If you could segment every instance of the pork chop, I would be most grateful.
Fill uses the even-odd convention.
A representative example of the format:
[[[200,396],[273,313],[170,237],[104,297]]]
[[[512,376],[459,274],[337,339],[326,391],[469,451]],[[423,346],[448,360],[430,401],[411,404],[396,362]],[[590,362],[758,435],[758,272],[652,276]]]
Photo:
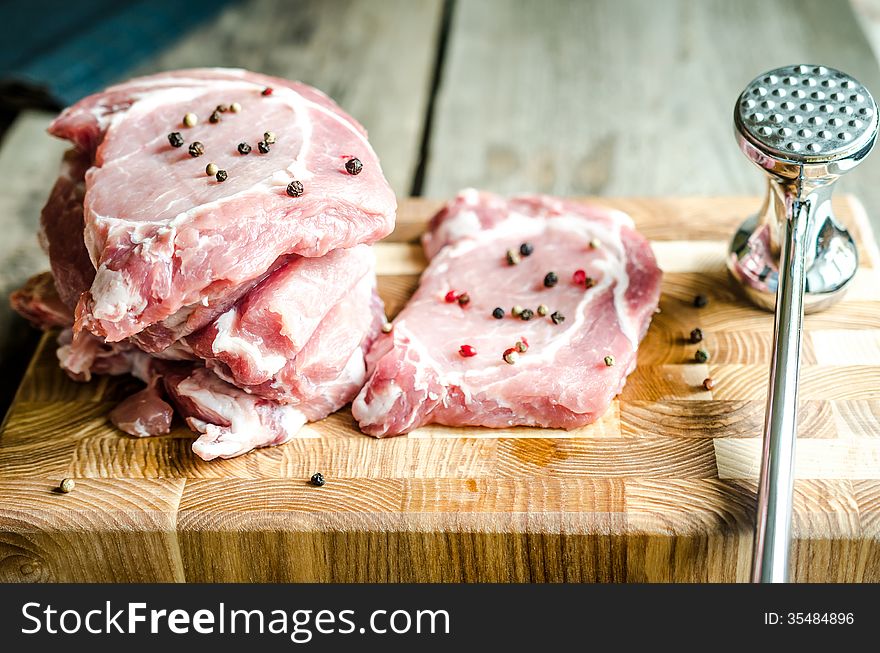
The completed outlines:
[[[109,341],[119,341],[176,315],[171,328],[191,317],[188,312],[230,296],[230,290],[253,284],[285,255],[321,256],[334,249],[374,242],[391,232],[397,203],[361,126],[321,93],[305,85],[238,70],[209,69],[180,71],[136,79],[85,99],[64,111],[51,125],[50,133],[70,140],[92,155],[92,166],[85,175],[84,240],[96,275],[88,291],[80,297],[76,313],[76,328],[86,328]],[[204,173],[209,161],[228,174],[223,182]],[[346,162],[356,156],[362,164],[359,174],[348,174]],[[185,127],[180,120],[190,112],[200,117],[197,125]],[[147,348],[160,349],[181,333],[173,333]],[[168,140],[171,132],[178,132],[184,144],[177,148]],[[274,143],[266,143],[265,132],[274,132]],[[234,104],[241,110],[214,111]]]
[[[414,295],[394,321],[392,332],[379,338],[368,355],[369,379],[353,404],[352,413],[364,432],[378,437],[402,434],[427,423],[497,427],[521,425],[571,429],[595,421],[604,413],[636,365],[636,350],[658,305],[661,273],[647,241],[635,231],[631,219],[619,211],[542,196],[507,199],[466,190],[433,219],[422,242],[431,260]]]

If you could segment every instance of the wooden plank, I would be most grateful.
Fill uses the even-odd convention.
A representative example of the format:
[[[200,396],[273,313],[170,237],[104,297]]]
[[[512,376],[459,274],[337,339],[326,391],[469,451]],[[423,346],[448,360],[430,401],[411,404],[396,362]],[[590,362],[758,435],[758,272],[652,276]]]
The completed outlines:
[[[420,143],[428,102],[443,0],[382,0],[378,2],[358,2],[354,0],[309,0],[292,3],[282,0],[250,0],[233,4],[208,23],[199,28],[131,74],[143,74],[167,69],[206,66],[242,67],[268,74],[304,81],[326,92],[368,129],[371,142],[380,157],[385,174],[397,194],[408,195],[418,163]]]
[[[762,174],[740,154],[731,134],[732,107],[739,92],[754,76],[771,67],[802,61],[819,62],[850,72],[871,89],[880,89],[880,70],[847,0],[787,0],[778,2],[707,0],[587,2],[560,0],[551,5],[526,0],[459,0],[455,6],[437,101],[425,179],[425,194],[442,198],[468,185],[508,193],[538,191],[566,195],[666,195],[756,193],[762,188]],[[865,202],[876,230],[880,225],[880,187],[873,180],[880,175],[880,156],[875,155],[841,182],[841,189],[857,193]]]
[[[639,366],[607,413],[597,423],[575,430],[449,428],[433,424],[400,438],[374,440],[357,432],[348,409],[303,429],[290,443],[225,461],[203,462],[191,452],[192,434],[178,422],[167,436],[132,439],[113,430],[106,413],[138,383],[118,378],[75,384],[59,372],[50,335],[45,337],[0,436],[0,561],[0,579],[251,581],[746,581],[751,553],[755,478],[765,399],[772,315],[749,306],[733,289],[723,270],[725,236],[758,199],[734,197],[716,199],[603,199],[607,205],[628,208],[669,269],[662,284],[661,309],[640,349]],[[880,299],[875,248],[864,248],[858,287],[832,309],[806,319],[793,571],[796,580],[880,581],[880,392],[880,360],[875,349]],[[437,202],[403,201],[398,229],[379,249],[379,289],[393,311],[405,302],[426,262],[414,243]],[[873,239],[856,201],[841,195],[837,209],[859,238]],[[712,358],[696,364],[687,335],[699,325]],[[63,476],[78,479],[74,494],[61,496],[50,490]],[[315,470],[324,473],[329,483],[320,489],[307,484]],[[691,300],[698,291],[709,294],[709,305],[697,310]],[[716,381],[711,392],[701,386],[708,375]],[[682,233],[677,226],[681,215],[690,216]]]

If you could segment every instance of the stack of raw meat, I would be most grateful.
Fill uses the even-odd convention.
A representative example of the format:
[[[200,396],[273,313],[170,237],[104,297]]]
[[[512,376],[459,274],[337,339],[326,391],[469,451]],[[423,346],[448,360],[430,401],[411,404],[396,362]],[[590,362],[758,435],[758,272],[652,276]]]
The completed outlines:
[[[306,422],[321,419],[353,399],[365,381],[365,354],[384,322],[383,308],[376,292],[372,244],[392,231],[397,204],[363,128],[323,94],[306,85],[238,70],[204,69],[172,72],[133,80],[84,99],[63,112],[51,125],[50,133],[73,142],[41,217],[41,240],[50,258],[52,272],[33,279],[12,297],[16,308],[40,326],[62,326],[58,354],[62,367],[74,378],[86,380],[94,373],[133,373],[148,386],[119,406],[110,417],[121,429],[138,437],[168,432],[174,408],[200,436],[192,447],[201,458],[232,457],[256,447],[284,443]]]

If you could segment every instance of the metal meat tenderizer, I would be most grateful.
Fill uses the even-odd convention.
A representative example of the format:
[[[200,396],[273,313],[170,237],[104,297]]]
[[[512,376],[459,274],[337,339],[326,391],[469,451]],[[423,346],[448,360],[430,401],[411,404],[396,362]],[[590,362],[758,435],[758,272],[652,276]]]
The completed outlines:
[[[727,268],[753,302],[766,309],[775,308],[774,343],[765,418],[752,572],[752,582],[788,582],[795,446],[797,427],[797,397],[803,313],[823,309],[841,297],[859,265],[856,247],[849,233],[835,218],[830,201],[834,182],[866,157],[874,145],[878,130],[877,104],[859,81],[837,70],[817,65],[793,65],[769,71],[753,80],[740,95],[734,111],[735,132],[740,149],[769,176],[768,191],[759,213],[744,222],[732,240]]]

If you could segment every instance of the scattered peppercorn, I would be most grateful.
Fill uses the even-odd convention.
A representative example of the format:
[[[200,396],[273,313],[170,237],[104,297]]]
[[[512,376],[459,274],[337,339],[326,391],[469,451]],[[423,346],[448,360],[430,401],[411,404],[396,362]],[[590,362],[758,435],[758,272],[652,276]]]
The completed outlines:
[[[264,96],[271,96],[274,91],[275,90],[271,87],[265,87],[261,93]]]
[[[447,303],[453,303],[457,300],[458,296],[455,291],[456,290],[451,290],[449,291],[448,291],[444,298]]]
[[[70,478],[66,478],[61,481],[59,486],[59,490],[63,493],[69,493],[73,491],[75,487],[75,481]]]
[[[205,149],[202,143],[198,141],[194,141],[189,147],[188,150],[191,157],[198,157],[204,154]]]
[[[515,348],[518,353],[523,353],[527,352],[528,348],[528,343],[522,340],[515,342]]]
[[[553,313],[550,316],[553,323],[557,325],[561,323],[565,320],[565,316],[557,311]]]
[[[247,142],[243,142],[238,144],[237,148],[238,152],[242,155],[248,155],[252,150],[252,148]]]
[[[184,140],[180,132],[172,132],[168,134],[168,140],[171,145],[176,148],[180,147],[184,144]]]
[[[528,321],[532,319],[535,312],[530,309],[526,308],[521,311],[520,318],[524,321]]]
[[[186,127],[191,127],[195,126],[198,122],[198,118],[195,113],[189,112],[184,115],[182,122]]]
[[[709,353],[705,348],[701,348],[696,351],[695,356],[695,360],[700,363],[706,363],[709,359]]]
[[[534,246],[530,243],[526,242],[520,245],[519,251],[522,256],[528,256],[532,254],[534,250]]]
[[[215,108],[215,112],[224,113],[228,111],[229,110],[229,106],[224,104],[220,104]]]
[[[346,171],[351,175],[357,175],[362,171],[363,165],[361,161],[357,158],[353,158],[346,161],[345,167]]]
[[[292,180],[288,185],[286,189],[287,194],[292,197],[298,197],[302,195],[304,191],[303,184],[297,180]]]
[[[540,316],[546,316],[549,310],[547,306],[543,304],[540,304],[537,308],[537,314]]]
[[[587,277],[584,282],[585,289],[589,289],[595,286],[596,285],[596,281],[592,278],[591,277]]]
[[[701,328],[694,328],[690,333],[690,342],[694,344],[701,342],[703,339],[703,334]]]
[[[233,113],[238,113],[241,111],[241,107],[240,103],[236,102],[233,102],[230,106],[230,111]]]
[[[601,247],[601,243],[598,238],[592,238],[589,244],[592,249],[597,249]]]
[[[215,110],[209,117],[209,122],[213,124],[220,122],[221,116],[219,111]]]
[[[326,482],[324,477],[322,473],[318,472],[313,475],[310,480],[311,484],[315,486],[320,487],[324,486]]]
[[[581,285],[585,283],[586,279],[586,273],[583,269],[578,269],[573,273],[572,278],[573,283],[577,285]]]
[[[515,250],[511,249],[506,252],[507,261],[509,265],[516,265],[520,263],[521,259],[519,253]]]
[[[705,390],[710,391],[715,387],[715,383],[713,379],[710,377],[708,377],[702,382],[702,386]]]
[[[614,366],[615,362],[615,360],[613,356],[609,355],[604,357],[604,362],[607,367],[609,367]]]
[[[217,165],[213,163],[209,163],[206,167],[206,175],[210,176],[214,176],[218,173],[219,169]]]
[[[708,303],[708,297],[702,293],[695,296],[693,303],[694,306],[698,308],[704,308]]]
[[[457,299],[458,302],[460,306],[464,306],[466,305],[470,302],[470,298],[468,294],[469,293],[462,293]]]
[[[264,132],[264,140],[266,143],[271,145],[276,143],[276,137],[275,133],[271,131],[266,131],[268,132]]]
[[[555,272],[550,271],[546,274],[543,281],[545,287],[549,288],[555,286],[558,282],[558,277]]]
[[[223,182],[227,180],[228,176],[228,174],[226,170],[221,169],[217,171],[216,176],[216,180],[219,182]]]
[[[266,154],[270,152],[270,148],[268,144],[264,141],[259,141],[258,144],[258,148],[261,153]]]
[[[503,319],[505,313],[504,309],[500,307],[496,307],[493,311],[492,314],[495,319]]]
[[[463,357],[471,357],[476,356],[477,352],[473,346],[465,344],[461,346],[459,350],[459,354]]]
[[[518,360],[519,356],[515,348],[510,348],[505,350],[502,357],[505,362],[511,365],[515,364]]]
[[[386,333],[390,333],[393,329],[393,324],[390,322],[384,322],[381,328],[382,332],[388,334]]]
[[[519,305],[514,305],[511,310],[511,314],[515,317],[519,317],[522,313],[524,309]]]

